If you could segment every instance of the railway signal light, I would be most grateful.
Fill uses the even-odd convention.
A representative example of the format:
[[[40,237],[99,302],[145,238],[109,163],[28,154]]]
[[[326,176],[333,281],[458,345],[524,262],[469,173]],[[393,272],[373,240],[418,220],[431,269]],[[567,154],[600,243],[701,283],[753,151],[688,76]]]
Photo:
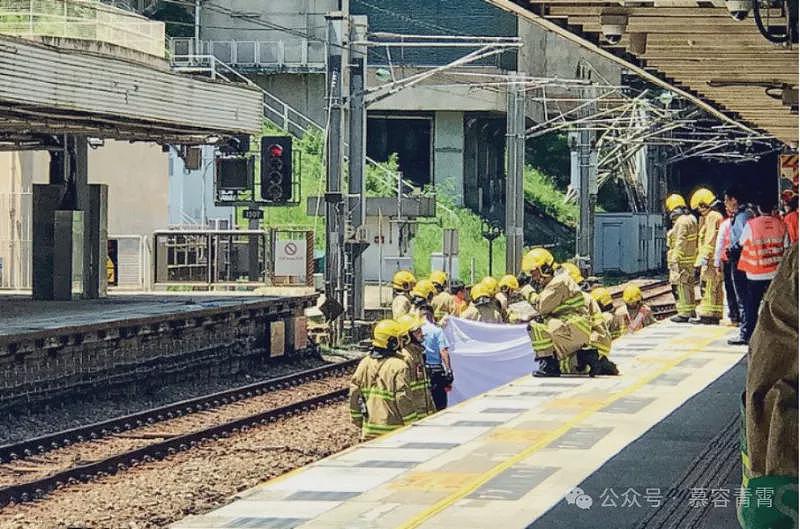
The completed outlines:
[[[273,203],[286,203],[292,200],[293,183],[292,166],[292,138],[287,136],[266,136],[261,138],[261,146],[260,195],[263,200]]]

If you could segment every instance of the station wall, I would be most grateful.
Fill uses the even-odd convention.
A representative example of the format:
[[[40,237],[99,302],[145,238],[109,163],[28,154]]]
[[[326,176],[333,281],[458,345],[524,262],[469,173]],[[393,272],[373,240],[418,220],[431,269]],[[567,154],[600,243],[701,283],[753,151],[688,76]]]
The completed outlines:
[[[162,152],[160,146],[154,144],[119,142],[107,139],[104,147],[88,150],[89,183],[103,183],[109,186],[108,230],[110,236],[125,235],[150,238],[153,231],[167,227],[168,154]],[[49,155],[43,151],[0,152],[0,288],[26,289],[31,287],[32,231],[32,184],[49,183]]]

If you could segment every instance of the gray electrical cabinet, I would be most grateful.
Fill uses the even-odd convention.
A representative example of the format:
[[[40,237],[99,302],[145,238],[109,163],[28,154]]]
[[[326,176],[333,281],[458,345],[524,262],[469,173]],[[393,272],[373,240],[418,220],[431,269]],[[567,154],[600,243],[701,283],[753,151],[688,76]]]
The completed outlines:
[[[639,213],[609,213],[597,214],[595,218],[594,258],[592,265],[594,273],[616,272],[630,274],[659,271],[663,270],[666,250],[665,239],[665,229],[662,216],[657,214]]]

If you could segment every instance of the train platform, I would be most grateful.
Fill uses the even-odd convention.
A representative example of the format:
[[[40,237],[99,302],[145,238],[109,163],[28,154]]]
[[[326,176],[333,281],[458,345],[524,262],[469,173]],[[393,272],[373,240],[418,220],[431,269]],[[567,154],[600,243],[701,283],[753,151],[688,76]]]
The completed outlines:
[[[121,324],[130,325],[140,322],[159,321],[250,307],[261,307],[272,308],[276,312],[283,312],[286,306],[305,308],[313,304],[317,296],[308,294],[281,296],[224,295],[204,293],[185,293],[178,294],[139,294],[113,295],[107,298],[66,301],[45,301],[33,300],[29,294],[0,294],[0,337],[5,340],[30,333],[45,335],[67,329],[74,331],[92,329],[99,325],[105,328]]]
[[[292,296],[223,296],[186,294],[182,296],[164,295],[124,295],[92,300],[58,301],[33,301],[29,295],[0,294],[0,409],[29,408],[46,404],[60,398],[72,398],[125,388],[145,388],[157,381],[178,380],[200,371],[234,373],[249,365],[266,362],[276,357],[290,356],[309,349],[305,310],[315,304],[317,295],[312,293]]]
[[[522,378],[378,439],[360,445],[240,493],[225,507],[172,524],[172,529],[293,528],[311,529],[358,528],[459,528],[470,529],[642,527],[640,520],[656,520],[658,527],[680,527],[671,523],[702,511],[713,528],[737,527],[731,488],[737,480],[738,401],[743,384],[745,347],[730,347],[725,342],[735,329],[729,327],[693,326],[663,322],[616,341],[611,355],[623,373],[617,377]],[[727,479],[730,502],[726,509],[712,512],[708,496],[698,512],[695,489],[722,488]]]

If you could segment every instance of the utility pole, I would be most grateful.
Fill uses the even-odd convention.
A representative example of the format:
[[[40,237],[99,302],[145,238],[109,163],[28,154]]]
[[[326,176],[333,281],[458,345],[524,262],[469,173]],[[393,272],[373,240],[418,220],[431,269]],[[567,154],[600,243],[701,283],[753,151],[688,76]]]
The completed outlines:
[[[523,189],[524,173],[525,133],[525,96],[524,87],[515,72],[511,77],[507,89],[507,106],[506,161],[507,170],[505,200],[506,265],[506,272],[515,275],[519,274],[524,243],[524,193]]]
[[[595,133],[589,129],[589,124],[584,124],[579,132],[577,145],[578,163],[579,200],[580,212],[578,230],[576,234],[576,254],[581,268],[591,270],[594,239],[594,215],[597,196],[597,156],[595,142]],[[589,104],[581,112],[581,118],[587,118],[593,114],[595,105]],[[592,97],[593,93],[590,88],[582,88],[582,101]],[[578,73],[580,79],[589,80],[588,72],[581,68]]]
[[[348,184],[350,215],[350,223],[354,231],[355,242],[361,242],[358,228],[365,223],[365,176],[366,134],[366,109],[364,99],[364,92],[366,81],[367,48],[365,44],[352,44],[356,42],[365,42],[367,37],[367,16],[350,16],[349,49],[350,54],[349,67],[350,76],[349,91],[349,128],[348,159],[349,177]],[[364,294],[362,246],[353,244],[351,254],[352,274],[352,283],[350,293],[349,307],[351,319],[364,319]]]
[[[327,143],[326,171],[327,175],[325,200],[326,204],[326,255],[325,286],[326,302],[343,307],[344,303],[344,287],[342,279],[344,264],[343,254],[344,226],[342,186],[343,148],[343,89],[349,70],[343,66],[347,64],[343,45],[346,26],[346,16],[340,12],[334,12],[326,15],[327,29],[327,66],[326,87],[329,112],[329,126]],[[338,315],[334,320],[332,343],[336,343],[341,336],[342,320]]]

